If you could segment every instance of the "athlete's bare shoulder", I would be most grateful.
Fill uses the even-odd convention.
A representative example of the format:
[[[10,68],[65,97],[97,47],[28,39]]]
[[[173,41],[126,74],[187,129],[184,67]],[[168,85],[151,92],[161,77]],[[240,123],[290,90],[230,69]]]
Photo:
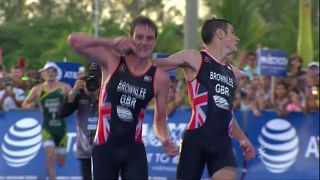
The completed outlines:
[[[71,91],[72,87],[68,84],[64,82],[59,82],[59,86],[63,88],[65,94],[67,94]]]
[[[230,65],[232,68],[232,69],[237,81],[243,77],[247,76],[246,73],[234,66],[230,64]]]

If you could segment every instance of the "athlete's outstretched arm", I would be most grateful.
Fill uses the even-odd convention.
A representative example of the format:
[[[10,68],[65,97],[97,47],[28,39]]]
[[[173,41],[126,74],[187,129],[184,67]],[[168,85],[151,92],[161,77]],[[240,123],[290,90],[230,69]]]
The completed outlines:
[[[199,51],[191,49],[187,50],[183,50],[174,54],[173,54],[166,58],[157,59],[153,61],[158,67],[160,67],[166,71],[167,71],[181,67],[184,68],[189,68],[193,70],[195,70],[194,60],[197,58],[200,58],[199,53]]]
[[[236,119],[233,118],[231,124],[231,137],[235,138],[240,144],[241,147],[243,152],[243,155],[245,159],[252,159],[255,157],[256,153],[254,148],[250,141],[243,132],[240,128],[236,120]]]
[[[169,81],[167,73],[166,73],[162,70],[158,68],[155,77],[154,85],[155,93],[155,104],[154,125],[154,130],[156,135],[160,141],[165,151],[168,156],[174,156],[178,154],[178,149],[177,145],[173,142],[171,140],[166,120],[166,115],[165,111],[166,99],[169,89]]]

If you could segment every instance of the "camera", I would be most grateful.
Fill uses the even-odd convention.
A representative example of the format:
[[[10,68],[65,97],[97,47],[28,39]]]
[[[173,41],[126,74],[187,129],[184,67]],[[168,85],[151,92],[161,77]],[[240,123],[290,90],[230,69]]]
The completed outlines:
[[[84,80],[86,83],[86,87],[89,92],[92,92],[97,90],[100,86],[100,79],[94,75],[93,74],[89,74],[85,76],[81,79]]]

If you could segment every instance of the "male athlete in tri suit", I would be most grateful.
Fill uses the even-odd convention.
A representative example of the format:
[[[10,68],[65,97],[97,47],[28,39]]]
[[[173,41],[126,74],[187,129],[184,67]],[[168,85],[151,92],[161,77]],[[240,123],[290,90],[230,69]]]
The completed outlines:
[[[67,84],[62,82],[58,82],[56,79],[58,71],[58,67],[52,62],[48,62],[41,71],[42,74],[45,80],[44,82],[35,86],[31,89],[30,93],[23,103],[22,107],[29,109],[34,108],[37,103],[39,105],[42,113],[43,121],[42,126],[43,146],[44,146],[47,159],[47,163],[48,173],[51,180],[56,180],[55,174],[54,163],[57,159],[58,165],[62,166],[64,164],[67,142],[67,129],[65,119],[61,115],[62,111],[62,107],[67,95],[71,90],[71,86]]]
[[[255,150],[251,143],[239,127],[233,116],[232,110],[232,106],[236,88],[237,80],[244,75],[241,71],[227,63],[226,57],[236,52],[239,39],[235,34],[231,23],[226,20],[213,18],[206,21],[201,30],[201,37],[206,47],[199,52],[198,50],[184,50],[174,54],[163,60],[156,60],[156,65],[166,70],[182,67],[187,81],[187,85],[192,111],[192,116],[183,137],[180,156],[177,169],[177,179],[200,179],[206,164],[210,175],[214,179],[236,179],[236,159],[233,151],[231,137],[235,138],[240,144],[243,150],[244,159],[253,159],[255,156]]]
[[[118,179],[119,174],[124,179],[148,179],[148,172],[145,148],[142,141],[142,124],[144,116],[144,112],[150,100],[155,96],[156,104],[154,123],[155,133],[162,144],[167,155],[172,156],[178,154],[178,148],[170,139],[166,120],[165,107],[166,97],[168,93],[169,85],[168,74],[159,68],[155,67],[150,59],[151,54],[156,44],[157,28],[153,21],[145,17],[138,17],[134,19],[130,28],[130,41],[136,45],[134,47],[130,45],[131,52],[124,56],[118,54],[117,47],[127,38],[119,38],[114,40],[99,38],[81,33],[73,33],[68,37],[69,43],[76,51],[101,65],[102,71],[102,82],[99,100],[99,116],[98,125],[95,138],[95,145],[92,152],[93,168],[93,173],[94,179]],[[121,48],[130,49],[125,46]]]

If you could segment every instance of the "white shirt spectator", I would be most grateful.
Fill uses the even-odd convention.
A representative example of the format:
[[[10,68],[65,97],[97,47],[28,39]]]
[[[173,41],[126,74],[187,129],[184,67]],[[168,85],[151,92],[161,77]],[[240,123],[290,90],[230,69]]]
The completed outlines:
[[[20,108],[18,104],[16,104],[15,100],[13,98],[17,99],[16,100],[16,101],[21,102],[25,99],[25,94],[24,90],[19,88],[13,87],[12,91],[15,96],[15,97],[10,96],[4,97],[5,95],[6,90],[4,89],[0,90],[0,100],[2,100],[4,98],[1,109],[4,111],[10,111],[8,110],[18,109]]]

